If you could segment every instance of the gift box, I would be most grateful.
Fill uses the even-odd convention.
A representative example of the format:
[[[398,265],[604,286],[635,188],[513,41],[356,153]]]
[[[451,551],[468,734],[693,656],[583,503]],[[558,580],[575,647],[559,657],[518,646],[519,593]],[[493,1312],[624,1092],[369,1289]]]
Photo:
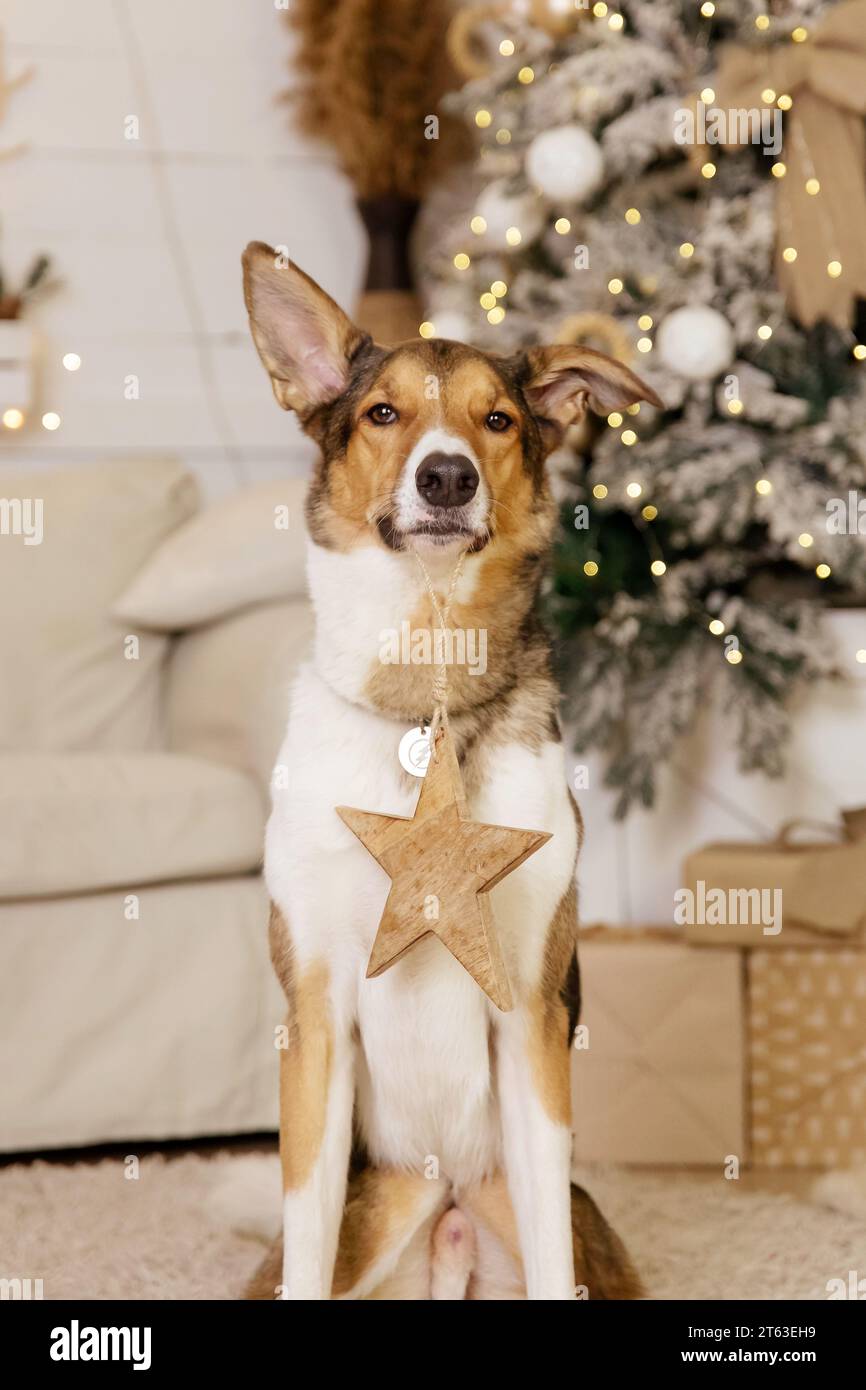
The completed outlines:
[[[573,1052],[573,1086],[576,1157],[582,1161],[605,1160],[636,1164],[710,1164],[720,1169],[729,1155],[746,1160],[744,1007],[741,952],[728,948],[694,951],[674,930],[595,928],[581,933],[579,944],[583,1009]]]
[[[738,945],[753,947],[866,944],[866,810],[843,811],[841,826],[820,827],[834,836],[837,843],[802,841],[802,832],[809,829],[809,822],[792,822],[782,828],[777,839],[769,843],[717,843],[698,849],[686,860],[683,879],[686,888],[675,895],[674,921],[683,927],[686,939],[696,945]]]
[[[837,949],[763,949],[747,952],[750,1095],[749,1110],[751,1159],[757,1166],[836,1167],[866,1164],[866,949]]]

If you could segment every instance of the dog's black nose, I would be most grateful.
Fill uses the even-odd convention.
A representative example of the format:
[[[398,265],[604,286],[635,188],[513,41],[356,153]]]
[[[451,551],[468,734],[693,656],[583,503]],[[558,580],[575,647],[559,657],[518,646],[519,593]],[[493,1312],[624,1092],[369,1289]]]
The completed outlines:
[[[436,452],[429,455],[421,462],[416,472],[416,486],[421,497],[430,505],[436,507],[458,507],[466,504],[475,496],[479,483],[478,472],[470,460],[463,455],[450,455]]]

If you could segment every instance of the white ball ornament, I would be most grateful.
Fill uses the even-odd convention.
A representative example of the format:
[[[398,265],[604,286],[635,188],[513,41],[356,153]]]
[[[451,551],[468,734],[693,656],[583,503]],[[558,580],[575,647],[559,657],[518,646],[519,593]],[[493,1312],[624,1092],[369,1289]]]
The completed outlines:
[[[706,304],[681,307],[668,315],[660,325],[656,338],[656,348],[662,361],[669,369],[688,380],[701,381],[711,380],[720,374],[733,360],[735,345],[733,329],[721,313]]]
[[[584,202],[599,188],[604,176],[604,161],[600,145],[582,126],[571,124],[550,129],[536,136],[529,145],[526,156],[526,171],[529,182],[549,200],[563,202]]]
[[[486,221],[486,231],[483,235],[486,242],[498,247],[531,243],[539,235],[544,223],[544,217],[537,200],[531,190],[509,191],[504,180],[498,180],[486,187],[477,198],[476,213]],[[513,228],[520,232],[520,241],[514,241],[509,238]]]

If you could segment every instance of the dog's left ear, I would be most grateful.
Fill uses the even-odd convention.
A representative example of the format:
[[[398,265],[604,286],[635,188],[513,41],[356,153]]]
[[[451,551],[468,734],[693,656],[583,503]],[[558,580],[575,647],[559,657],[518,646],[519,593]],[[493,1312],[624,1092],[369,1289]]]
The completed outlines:
[[[260,242],[250,243],[242,255],[244,291],[252,335],[261,359],[270,376],[275,397],[283,409],[296,411],[303,421],[316,408],[337,398],[348,384],[351,356],[367,338],[318,284],[276,250]]]
[[[528,404],[541,423],[547,424],[556,435],[580,419],[588,408],[603,416],[643,400],[661,409],[663,404],[658,395],[623,364],[595,350],[579,346],[562,345],[529,349],[525,354],[523,388]]]

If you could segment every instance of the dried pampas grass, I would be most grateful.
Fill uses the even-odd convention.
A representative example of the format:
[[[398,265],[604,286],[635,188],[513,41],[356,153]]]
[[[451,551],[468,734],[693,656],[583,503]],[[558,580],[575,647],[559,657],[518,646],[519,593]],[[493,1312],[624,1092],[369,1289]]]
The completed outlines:
[[[298,88],[289,94],[303,132],[330,142],[361,199],[392,195],[418,200],[444,162],[454,159],[462,147],[461,130],[452,121],[441,121],[438,139],[427,139],[424,123],[435,111],[442,95],[454,82],[444,38],[452,14],[450,0],[295,0],[287,19],[300,38],[293,63],[299,78]]]

